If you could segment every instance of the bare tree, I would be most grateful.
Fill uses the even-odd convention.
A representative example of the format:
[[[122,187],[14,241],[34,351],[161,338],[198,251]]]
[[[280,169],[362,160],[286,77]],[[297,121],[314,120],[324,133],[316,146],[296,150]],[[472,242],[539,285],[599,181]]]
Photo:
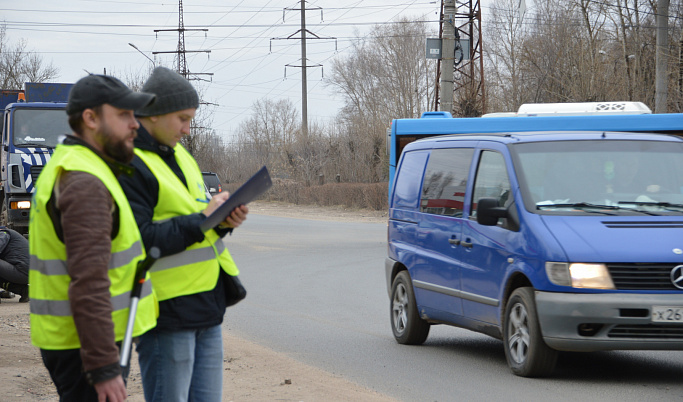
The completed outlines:
[[[329,84],[337,89],[345,98],[344,114],[351,113],[376,116],[409,117],[417,117],[423,112],[429,110],[433,102],[435,71],[436,64],[426,59],[424,53],[424,45],[428,32],[426,24],[419,22],[412,22],[405,17],[390,25],[374,27],[367,38],[359,39],[353,43],[349,56],[334,60],[332,66],[332,76],[329,80]]]
[[[45,63],[41,56],[34,52],[27,49],[27,42],[22,39],[15,43],[11,43],[7,34],[5,24],[0,27],[0,88],[5,89],[22,89],[25,82],[43,82],[55,78],[58,74],[58,69],[50,63]]]
[[[404,17],[390,25],[374,27],[367,37],[354,42],[348,56],[334,60],[329,84],[338,90],[344,98],[344,106],[339,114],[337,124],[339,128],[329,135],[336,137],[328,140],[335,150],[334,154],[338,161],[339,174],[349,181],[374,182],[386,179],[386,163],[385,142],[386,130],[392,119],[416,117],[429,110],[434,98],[435,62],[425,59],[424,50],[425,38],[430,34],[426,25]]]
[[[290,177],[297,174],[296,151],[295,146],[300,134],[301,123],[296,108],[290,100],[284,100],[275,101],[267,99],[261,99],[252,104],[252,113],[250,117],[241,123],[237,131],[240,157],[238,165],[231,161],[232,167],[240,173],[240,177],[247,178],[248,174],[263,165],[267,165],[271,171],[280,177]]]
[[[516,7],[518,0],[497,0],[490,7],[491,13],[486,38],[487,47],[485,53],[486,60],[488,68],[487,89],[488,108],[497,111],[514,111],[527,100],[528,93],[523,86],[525,78],[521,71],[522,55],[522,45],[528,26],[522,22],[522,17]]]
[[[489,109],[513,111],[523,102],[576,102],[614,100],[635,100],[654,106],[655,38],[654,22],[655,0],[617,0],[613,2],[597,2],[590,0],[540,0],[528,11],[521,26],[515,25],[516,16],[509,1],[501,0],[495,3],[488,24],[494,28],[487,30],[487,72]],[[683,57],[678,61],[672,56],[681,54],[681,41],[672,39],[668,48],[669,107],[680,104],[680,92],[677,88],[683,88],[683,74]],[[668,31],[671,38],[680,38],[681,1],[677,0],[670,6],[676,25]]]

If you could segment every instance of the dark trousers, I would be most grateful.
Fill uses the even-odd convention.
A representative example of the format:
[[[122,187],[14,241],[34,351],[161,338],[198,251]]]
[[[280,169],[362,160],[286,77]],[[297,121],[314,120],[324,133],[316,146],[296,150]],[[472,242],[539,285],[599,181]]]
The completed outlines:
[[[60,402],[98,402],[98,397],[95,388],[89,384],[83,371],[83,367],[80,355],[80,349],[64,350],[47,350],[41,349],[41,355],[44,363],[57,389],[60,398]],[[127,365],[123,373],[124,382],[126,382],[130,365]]]
[[[1,259],[0,260],[0,276],[3,282],[5,281],[13,283],[20,285],[24,285],[28,284],[28,274],[27,269],[18,268],[17,266],[10,263]]]

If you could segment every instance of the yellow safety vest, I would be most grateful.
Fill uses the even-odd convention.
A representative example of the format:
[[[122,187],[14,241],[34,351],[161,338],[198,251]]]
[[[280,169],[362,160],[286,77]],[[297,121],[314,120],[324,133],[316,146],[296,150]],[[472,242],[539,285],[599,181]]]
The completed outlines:
[[[181,296],[199,293],[213,289],[216,285],[221,267],[228,275],[237,276],[239,272],[229,252],[221,239],[214,230],[209,230],[202,241],[192,245],[182,252],[159,259],[150,271],[156,294],[161,301]],[[201,171],[193,157],[178,143],[174,149],[174,156],[185,177],[187,187],[157,153],[136,148],[135,152],[148,167],[159,183],[158,201],[153,214],[153,222],[162,222],[175,217],[201,212],[206,208],[207,201],[203,178]]]
[[[79,145],[59,145],[37,181],[30,217],[29,232],[30,268],[29,273],[31,338],[34,345],[43,349],[54,350],[75,349],[81,347],[71,311],[68,291],[71,280],[67,270],[65,245],[58,237],[46,207],[53,193],[53,189],[63,171],[83,171],[94,175],[100,179],[110,192],[119,210],[119,228],[117,236],[112,240],[109,270],[111,301],[113,309],[112,316],[116,342],[124,338],[128,317],[131,294],[137,263],[145,257],[140,234],[128,201],[115,176],[104,160],[86,147]],[[152,289],[150,281],[146,281],[143,287],[136,315],[133,336],[140,335],[155,326],[158,313],[158,303]]]

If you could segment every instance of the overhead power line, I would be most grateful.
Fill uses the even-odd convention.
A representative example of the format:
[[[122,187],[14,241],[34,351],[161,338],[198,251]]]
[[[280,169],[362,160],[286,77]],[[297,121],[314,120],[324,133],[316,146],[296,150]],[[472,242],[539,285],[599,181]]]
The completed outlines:
[[[0,11],[32,12],[45,13],[90,14],[175,14],[175,11],[112,11],[90,10],[39,9],[23,9],[2,7]],[[279,7],[269,7],[265,6],[261,7],[253,7],[243,6],[244,10],[238,9],[231,5],[225,5],[215,4],[209,5],[193,4],[191,8],[230,8],[232,13],[274,13],[281,14],[283,8]],[[329,7],[328,10],[345,10],[374,9],[383,10],[396,8],[396,7],[433,4],[433,2],[414,2],[398,3],[392,4],[390,8],[386,5],[357,5],[349,7]],[[148,5],[159,6],[159,3],[149,3],[117,1],[110,1],[117,4],[122,4],[129,3],[139,5]],[[215,11],[189,11],[185,10],[185,14],[215,14]],[[104,3],[107,1],[95,0],[93,2]]]
[[[15,25],[23,27],[30,26],[47,27],[51,26],[58,27],[100,27],[123,28],[149,28],[158,27],[158,24],[110,24],[88,23],[71,23],[49,22],[13,21],[3,21],[8,27]],[[386,21],[364,22],[350,22],[307,24],[313,27],[339,26],[380,25],[409,24],[418,22],[423,23],[436,23],[440,21],[437,19],[433,20],[411,21]],[[211,28],[265,28],[270,27],[273,25],[261,24],[214,24]],[[297,27],[300,25],[294,24],[281,24],[280,27]],[[199,28],[204,25],[187,25],[186,28]],[[167,28],[174,27],[169,25]]]

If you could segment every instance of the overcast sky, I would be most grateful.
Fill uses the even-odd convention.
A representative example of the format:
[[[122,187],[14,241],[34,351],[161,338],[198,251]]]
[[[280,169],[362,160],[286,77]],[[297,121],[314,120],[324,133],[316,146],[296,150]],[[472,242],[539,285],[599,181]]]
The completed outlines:
[[[261,97],[276,100],[288,97],[301,111],[301,68],[287,66],[301,66],[301,45],[299,39],[285,40],[290,35],[300,38],[300,5],[299,1],[253,0],[183,0],[186,51],[211,51],[186,54],[189,72],[214,74],[196,76],[212,82],[200,82],[206,87],[204,101],[216,104],[213,125],[219,135],[228,141],[241,121],[250,114],[252,104]],[[59,69],[58,82],[74,82],[88,72],[113,74],[122,78],[128,75],[146,76],[151,62],[128,44],[133,43],[143,53],[158,63],[174,69],[174,53],[156,54],[152,52],[175,52],[178,42],[179,9],[177,0],[114,1],[100,0],[69,0],[53,1],[35,0],[5,1],[0,6],[10,42],[25,39],[29,48]],[[354,38],[365,35],[374,25],[389,23],[402,15],[428,22],[437,33],[440,1],[418,0],[311,0],[306,3],[307,29],[320,37],[333,39],[307,40],[307,64],[324,66],[308,69],[308,119],[324,122],[332,120],[342,105],[333,88],[325,85],[325,78],[331,71],[331,60],[345,56]]]

